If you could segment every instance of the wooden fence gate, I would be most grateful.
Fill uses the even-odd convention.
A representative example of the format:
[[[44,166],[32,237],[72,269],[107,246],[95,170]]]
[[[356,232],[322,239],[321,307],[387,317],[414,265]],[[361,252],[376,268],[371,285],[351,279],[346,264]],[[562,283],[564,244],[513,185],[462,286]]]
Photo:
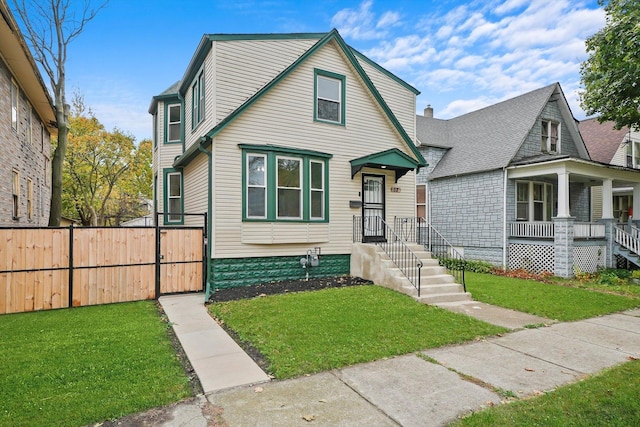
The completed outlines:
[[[159,298],[163,294],[204,290],[205,273],[205,227],[82,227],[48,228],[0,228],[0,310],[0,314],[34,311]]]

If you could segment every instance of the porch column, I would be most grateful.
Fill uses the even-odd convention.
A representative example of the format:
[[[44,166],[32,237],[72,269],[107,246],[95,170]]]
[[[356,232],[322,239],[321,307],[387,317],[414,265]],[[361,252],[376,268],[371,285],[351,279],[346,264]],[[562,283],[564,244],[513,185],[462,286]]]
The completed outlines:
[[[561,277],[568,278],[573,277],[574,273],[573,268],[574,224],[575,218],[569,217],[553,217],[554,233],[554,275]],[[560,211],[560,207],[557,209]]]
[[[603,180],[602,197],[602,219],[613,219],[613,204],[612,183],[612,179],[608,178]]]
[[[557,218],[570,218],[569,199],[569,173],[565,171],[558,173],[558,203]]]
[[[633,215],[632,222],[634,226],[639,227],[640,225],[640,183],[635,183],[633,187],[633,205],[632,203],[633,211]]]
[[[605,238],[606,242],[605,261],[605,268],[615,268],[614,246],[615,232],[614,227],[615,219],[611,218],[604,218],[598,221],[598,222],[605,225]]]

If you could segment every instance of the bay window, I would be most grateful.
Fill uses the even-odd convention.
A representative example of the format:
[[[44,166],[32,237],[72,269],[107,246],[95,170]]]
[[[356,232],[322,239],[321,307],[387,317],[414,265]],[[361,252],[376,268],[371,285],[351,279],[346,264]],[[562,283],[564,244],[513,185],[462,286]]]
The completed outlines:
[[[164,174],[164,201],[165,211],[164,220],[166,223],[179,224],[184,224],[184,219],[182,214],[184,205],[183,194],[183,180],[182,173],[173,169],[165,169]]]
[[[240,144],[243,154],[243,221],[288,221],[321,222],[328,220],[328,160],[332,155],[315,151],[263,145]]]

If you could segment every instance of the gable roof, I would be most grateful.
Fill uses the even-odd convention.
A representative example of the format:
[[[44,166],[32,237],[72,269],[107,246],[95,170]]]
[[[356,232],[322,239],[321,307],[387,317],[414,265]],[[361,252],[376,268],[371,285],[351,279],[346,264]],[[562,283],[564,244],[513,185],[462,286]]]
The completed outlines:
[[[621,144],[625,139],[629,132],[629,127],[624,127],[618,130],[614,127],[615,123],[611,121],[607,121],[600,123],[596,117],[579,122],[578,126],[586,145],[591,158],[596,161],[604,163],[611,163],[613,158]]]
[[[173,99],[179,97],[178,90],[181,81],[178,81],[166,89],[160,94],[153,97],[148,112],[154,115],[157,109],[157,105],[158,101],[166,99]]]
[[[242,114],[247,109],[260,99],[291,73],[304,63],[320,49],[332,41],[336,44],[379,106],[391,124],[397,132],[407,147],[416,158],[420,167],[426,165],[426,161],[378,91],[356,58],[354,54],[341,37],[336,29],[334,29],[322,37],[308,50],[292,63],[273,79],[256,92],[209,131],[198,144],[193,144],[187,151],[174,162],[174,167],[184,167],[204,149],[210,146],[214,137]],[[183,79],[181,90],[184,83]]]
[[[509,165],[526,139],[546,105],[554,96],[559,100],[560,110],[579,151],[586,157],[588,154],[559,83],[555,83],[449,120],[442,120],[418,116],[416,122],[418,139],[422,145],[450,148],[430,174],[430,179],[454,175],[474,173],[504,168]]]

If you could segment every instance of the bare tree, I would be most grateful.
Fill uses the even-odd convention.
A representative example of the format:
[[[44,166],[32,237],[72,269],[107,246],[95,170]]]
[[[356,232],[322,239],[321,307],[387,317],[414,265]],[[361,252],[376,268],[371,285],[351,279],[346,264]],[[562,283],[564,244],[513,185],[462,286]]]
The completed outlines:
[[[89,0],[85,0],[79,5],[77,0],[13,0],[15,10],[20,17],[26,30],[25,37],[28,41],[35,59],[42,67],[49,79],[51,88],[54,93],[54,103],[58,133],[57,142],[52,161],[52,189],[49,225],[56,226],[60,224],[62,209],[62,173],[63,163],[66,152],[69,127],[69,115],[70,107],[66,101],[66,73],[65,66],[67,58],[67,49],[69,44],[82,33],[86,24],[93,19],[102,8],[106,6],[106,1],[96,7],[92,7]]]

